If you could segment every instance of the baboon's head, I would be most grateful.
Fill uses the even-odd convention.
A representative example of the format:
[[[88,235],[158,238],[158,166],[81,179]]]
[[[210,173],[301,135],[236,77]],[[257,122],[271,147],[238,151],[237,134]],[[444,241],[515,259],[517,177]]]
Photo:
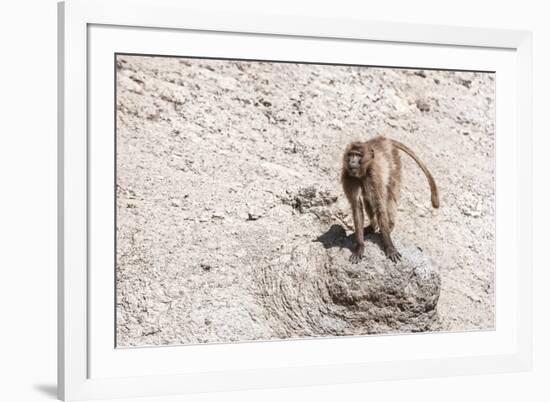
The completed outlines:
[[[368,166],[372,160],[373,154],[371,150],[362,142],[353,142],[347,146],[344,154],[343,167],[349,176],[359,178],[365,176]]]

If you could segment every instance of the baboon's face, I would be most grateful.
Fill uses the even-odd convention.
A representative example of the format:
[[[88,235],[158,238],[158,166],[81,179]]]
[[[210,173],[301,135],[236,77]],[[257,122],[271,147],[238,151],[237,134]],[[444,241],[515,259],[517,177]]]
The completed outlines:
[[[347,155],[347,169],[351,177],[360,177],[362,172],[361,171],[363,156],[362,152],[350,150]]]
[[[364,177],[369,166],[372,161],[374,156],[372,150],[365,147],[363,143],[354,143],[348,148],[344,158],[344,162],[345,168],[348,173],[351,177],[359,178]]]

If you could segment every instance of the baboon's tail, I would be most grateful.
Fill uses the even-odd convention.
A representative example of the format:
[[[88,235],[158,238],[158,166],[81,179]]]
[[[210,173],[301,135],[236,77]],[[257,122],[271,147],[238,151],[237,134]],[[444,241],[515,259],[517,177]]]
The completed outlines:
[[[439,208],[439,203],[438,190],[435,181],[427,168],[422,161],[420,161],[413,151],[405,145],[395,140],[390,140],[394,146],[401,150],[410,156],[418,165],[422,170],[427,178],[430,187],[431,193],[431,200],[433,208]]]

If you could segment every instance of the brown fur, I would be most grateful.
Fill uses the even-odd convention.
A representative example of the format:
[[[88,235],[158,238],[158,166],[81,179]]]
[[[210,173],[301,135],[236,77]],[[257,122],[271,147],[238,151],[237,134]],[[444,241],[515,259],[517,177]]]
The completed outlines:
[[[397,141],[378,136],[366,142],[353,142],[348,145],[344,153],[341,181],[352,210],[357,246],[350,259],[354,264],[362,258],[364,251],[364,232],[373,232],[379,229],[382,235],[385,254],[394,262],[400,259],[401,255],[394,246],[390,235],[395,225],[395,220],[401,184],[401,163],[399,149],[413,158],[427,177],[431,192],[431,201],[434,208],[439,208],[439,198],[436,184],[431,174],[427,168],[409,148]],[[369,219],[369,226],[364,230],[364,219],[363,208]]]

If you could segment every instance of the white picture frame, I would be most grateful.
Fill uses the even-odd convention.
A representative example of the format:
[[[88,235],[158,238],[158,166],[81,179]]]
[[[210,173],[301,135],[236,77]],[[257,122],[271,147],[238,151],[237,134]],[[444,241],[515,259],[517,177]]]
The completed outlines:
[[[357,20],[325,20],[303,17],[267,15],[235,15],[187,9],[181,1],[173,0],[68,0],[58,5],[59,27],[59,121],[59,211],[58,234],[59,238],[58,385],[59,397],[64,400],[155,396],[184,393],[426,377],[530,370],[532,362],[531,303],[532,257],[532,185],[531,154],[532,37],[530,32],[487,29],[372,22]],[[458,67],[495,66],[505,81],[501,91],[497,90],[497,101],[502,98],[502,122],[497,124],[497,207],[497,227],[511,229],[509,234],[503,232],[497,266],[507,264],[498,276],[506,280],[497,292],[497,329],[490,333],[435,334],[431,337],[357,337],[349,339],[336,339],[154,348],[118,351],[108,341],[114,322],[107,310],[115,298],[99,296],[112,292],[113,282],[90,268],[96,259],[89,240],[96,236],[111,236],[90,219],[90,207],[101,202],[101,194],[91,190],[92,178],[101,174],[90,151],[96,137],[93,133],[107,119],[94,120],[90,107],[104,101],[110,91],[99,88],[95,65],[100,64],[103,56],[123,51],[168,54],[185,42],[179,35],[207,35],[230,41],[237,37],[251,40],[242,46],[269,43],[258,58],[277,58],[278,40],[285,40],[285,52],[300,48],[300,41],[324,42],[318,46],[332,46],[328,61],[345,59],[355,45],[378,47],[383,65]],[[398,354],[366,358],[359,350],[367,351],[368,347],[382,351],[389,347]],[[453,353],[428,353],[429,348],[447,350],[453,345]],[[399,355],[399,351],[414,349],[414,353]],[[238,46],[226,51],[229,58]]]

